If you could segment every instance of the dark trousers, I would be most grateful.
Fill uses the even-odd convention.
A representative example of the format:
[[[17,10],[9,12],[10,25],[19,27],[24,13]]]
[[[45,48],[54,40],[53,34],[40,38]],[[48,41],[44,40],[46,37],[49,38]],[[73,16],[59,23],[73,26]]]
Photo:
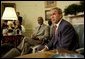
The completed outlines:
[[[21,55],[28,54],[26,53],[31,53],[32,49],[29,47],[39,45],[41,43],[37,40],[36,40],[29,38],[25,37],[22,41],[17,48],[14,48],[12,49],[1,58],[10,58],[15,57]],[[20,51],[21,49],[21,53]]]
[[[10,50],[14,47],[14,45],[10,43],[3,43],[2,45],[1,43],[0,52],[0,57],[1,57]]]

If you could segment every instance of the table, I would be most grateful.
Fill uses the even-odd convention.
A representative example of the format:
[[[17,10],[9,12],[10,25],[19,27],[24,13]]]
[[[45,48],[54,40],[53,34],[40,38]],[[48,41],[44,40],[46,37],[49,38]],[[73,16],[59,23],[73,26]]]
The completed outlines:
[[[65,53],[71,54],[75,54],[77,53],[73,51],[69,51],[64,49],[58,49],[56,50],[52,50],[43,52],[39,52],[30,54],[27,54],[22,56],[14,57],[17,58],[49,58],[49,56],[56,54],[67,54]]]

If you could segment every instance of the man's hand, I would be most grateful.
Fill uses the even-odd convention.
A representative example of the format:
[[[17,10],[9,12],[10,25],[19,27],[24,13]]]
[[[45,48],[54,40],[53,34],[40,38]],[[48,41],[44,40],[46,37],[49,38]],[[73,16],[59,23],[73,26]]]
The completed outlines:
[[[34,35],[31,35],[32,40],[33,39],[37,36],[33,34]]]
[[[46,47],[44,48],[40,51],[37,52],[43,52],[48,50],[48,48]]]
[[[39,40],[40,39],[36,36],[34,35],[30,37],[35,40]]]

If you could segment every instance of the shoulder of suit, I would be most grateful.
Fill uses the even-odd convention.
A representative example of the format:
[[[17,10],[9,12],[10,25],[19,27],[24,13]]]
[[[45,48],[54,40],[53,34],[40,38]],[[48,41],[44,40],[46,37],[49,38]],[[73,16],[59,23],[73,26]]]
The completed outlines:
[[[64,26],[62,27],[67,26],[73,27],[71,23],[63,19],[62,20],[61,24]]]
[[[71,23],[63,19],[62,19],[61,23],[65,25],[67,25],[71,24]]]
[[[45,27],[50,27],[48,25],[44,24],[42,25]]]
[[[18,16],[21,17],[22,19],[22,16]]]

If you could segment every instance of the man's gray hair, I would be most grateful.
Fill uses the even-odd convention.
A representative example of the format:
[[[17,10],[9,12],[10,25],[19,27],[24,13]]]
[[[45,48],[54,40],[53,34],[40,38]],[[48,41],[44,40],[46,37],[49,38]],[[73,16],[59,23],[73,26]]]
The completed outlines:
[[[62,10],[60,8],[56,7],[55,7],[50,10],[57,10],[59,14],[62,14]]]

